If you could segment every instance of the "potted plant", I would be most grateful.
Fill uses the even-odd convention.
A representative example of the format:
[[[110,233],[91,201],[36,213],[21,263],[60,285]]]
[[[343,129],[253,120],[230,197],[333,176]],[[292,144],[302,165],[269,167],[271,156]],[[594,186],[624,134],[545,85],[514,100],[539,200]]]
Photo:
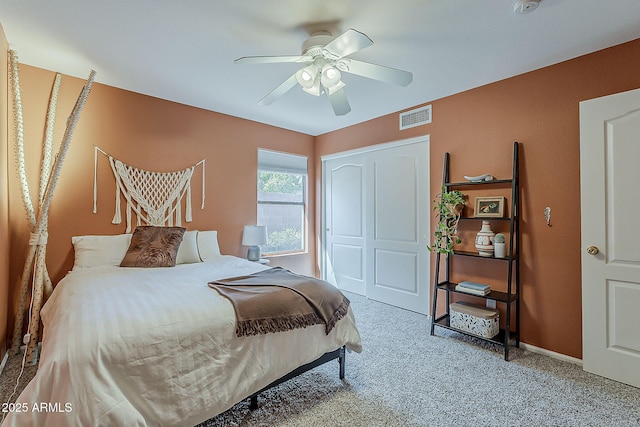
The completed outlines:
[[[431,252],[438,252],[444,254],[454,254],[453,248],[454,244],[459,244],[463,241],[457,236],[457,227],[459,219],[466,202],[466,197],[460,190],[453,190],[449,191],[443,186],[441,191],[433,201],[435,205],[433,209],[436,213],[438,220],[434,233],[434,238],[432,244],[426,247]]]

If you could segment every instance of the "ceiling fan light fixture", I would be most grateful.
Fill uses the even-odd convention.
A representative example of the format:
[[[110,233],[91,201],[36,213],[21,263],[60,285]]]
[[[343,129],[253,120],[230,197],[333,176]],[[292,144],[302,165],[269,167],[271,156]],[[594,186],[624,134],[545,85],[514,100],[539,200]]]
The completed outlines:
[[[341,74],[339,70],[332,66],[328,64],[323,66],[321,74],[321,83],[325,88],[329,88],[334,86],[341,82]]]
[[[308,89],[312,88],[315,84],[317,80],[318,70],[316,66],[312,64],[297,71],[296,74],[296,78],[298,82],[304,89]]]
[[[311,66],[300,70],[295,74],[303,90],[308,93],[315,96],[321,96],[321,80],[318,75],[318,71],[315,66]],[[306,68],[312,68],[309,70]]]

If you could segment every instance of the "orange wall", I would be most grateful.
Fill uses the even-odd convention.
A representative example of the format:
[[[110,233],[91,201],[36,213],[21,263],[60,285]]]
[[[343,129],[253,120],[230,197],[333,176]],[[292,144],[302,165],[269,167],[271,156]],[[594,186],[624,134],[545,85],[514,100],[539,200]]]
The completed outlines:
[[[522,212],[522,253],[521,264],[522,282],[521,333],[523,342],[581,359],[581,301],[579,143],[579,102],[585,100],[640,87],[640,39],[538,70],[431,102],[433,109],[433,123],[403,131],[398,131],[398,117],[396,113],[317,137],[316,144],[317,189],[320,184],[320,156],[347,150],[426,134],[430,134],[431,199],[441,189],[443,152],[451,152],[451,181],[463,181],[463,175],[493,174],[498,177],[509,177],[511,173],[512,143],[516,141],[522,142],[521,161]],[[453,266],[461,276],[480,279],[489,272],[479,270],[482,264],[473,261]],[[463,230],[462,237],[472,245],[476,230]],[[551,227],[547,226],[543,213],[546,206],[551,207]],[[492,280],[499,281],[494,273],[489,273]]]
[[[8,43],[1,25],[0,26],[0,139],[0,360],[3,358],[6,350],[5,345],[7,334],[7,324],[8,306],[6,303],[8,297],[9,287],[9,240],[7,237],[9,233],[8,198],[8,186],[7,182],[8,174],[7,170],[9,153],[8,146],[8,72],[7,67]]]
[[[60,280],[73,265],[72,236],[86,234],[116,234],[125,232],[125,224],[113,225],[115,183],[107,158],[101,154],[98,159],[98,214],[92,214],[94,155],[93,145],[97,146],[124,162],[143,169],[162,171],[180,170],[206,158],[206,202],[204,211],[200,209],[202,169],[197,167],[192,180],[193,222],[183,224],[189,229],[217,229],[222,253],[245,256],[247,248],[240,245],[243,225],[256,223],[257,161],[258,147],[313,157],[313,137],[254,122],[158,99],[95,83],[75,131],[51,204],[47,264],[54,284]],[[37,194],[41,146],[47,107],[55,73],[21,64],[20,71],[24,117],[27,167],[32,193]],[[29,229],[25,217],[15,165],[10,161],[11,253],[12,313],[15,313],[16,288],[27,246]],[[82,79],[63,76],[59,96],[55,144],[62,140],[66,120],[84,83]],[[310,244],[310,253],[272,259],[272,264],[309,274],[316,273],[314,245]],[[309,227],[313,230],[315,193],[309,189]],[[313,161],[310,161],[309,175],[314,176]]]

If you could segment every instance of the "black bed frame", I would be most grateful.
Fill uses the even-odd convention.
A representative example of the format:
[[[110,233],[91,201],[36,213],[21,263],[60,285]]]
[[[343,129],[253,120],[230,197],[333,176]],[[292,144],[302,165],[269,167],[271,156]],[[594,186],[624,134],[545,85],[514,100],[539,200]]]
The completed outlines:
[[[250,401],[250,410],[254,410],[258,408],[258,395],[276,386],[316,367],[338,358],[339,366],[339,378],[344,380],[345,374],[345,357],[346,355],[345,346],[344,346],[331,352],[326,353],[317,359],[299,367],[282,377],[276,380],[259,391],[253,394],[249,397]]]

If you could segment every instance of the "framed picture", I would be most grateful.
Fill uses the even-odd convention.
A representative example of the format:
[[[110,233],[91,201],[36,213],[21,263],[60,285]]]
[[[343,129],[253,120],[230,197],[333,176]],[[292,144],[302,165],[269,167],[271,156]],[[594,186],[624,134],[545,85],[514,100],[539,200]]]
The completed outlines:
[[[501,196],[493,196],[489,197],[475,197],[475,217],[491,217],[500,218],[504,216],[505,197]]]

